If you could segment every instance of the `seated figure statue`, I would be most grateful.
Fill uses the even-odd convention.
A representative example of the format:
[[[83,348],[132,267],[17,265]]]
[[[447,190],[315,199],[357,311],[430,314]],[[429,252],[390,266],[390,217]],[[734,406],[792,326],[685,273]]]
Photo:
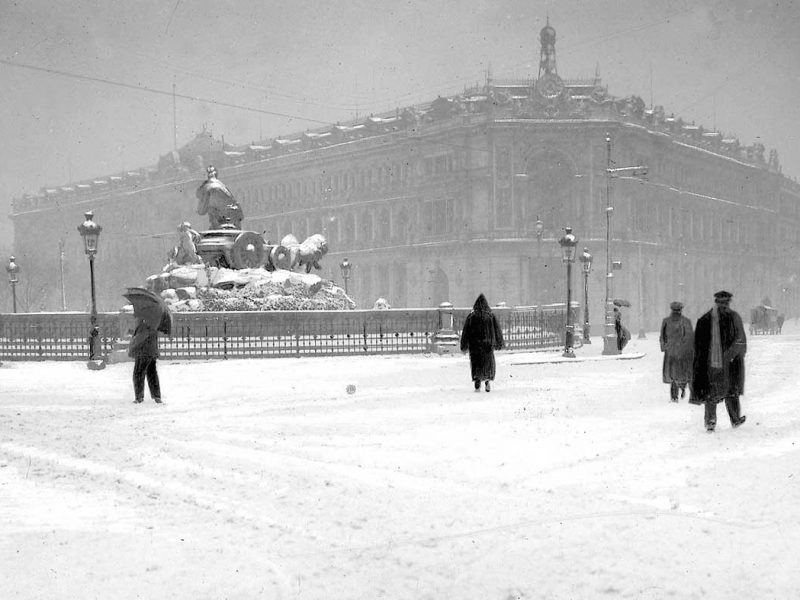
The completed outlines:
[[[197,213],[201,215],[209,214],[210,229],[218,229],[224,225],[240,230],[243,217],[242,209],[229,190],[217,177],[217,170],[211,165],[207,169],[207,179],[197,188],[196,195],[198,200]]]

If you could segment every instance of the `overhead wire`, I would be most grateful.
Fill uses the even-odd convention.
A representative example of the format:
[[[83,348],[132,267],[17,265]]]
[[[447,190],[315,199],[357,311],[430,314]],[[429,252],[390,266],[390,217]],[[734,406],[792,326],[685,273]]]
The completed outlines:
[[[329,120],[321,120],[299,115],[278,112],[206,98],[157,89],[142,85],[135,85],[94,76],[90,76],[66,71],[0,59],[0,64],[31,70],[48,73],[81,80],[110,85],[118,87],[173,97],[225,107],[238,109],[296,120],[324,124],[330,124]]]
[[[320,124],[329,124],[330,120],[316,119],[300,115],[268,110],[250,106],[180,93],[176,91],[161,90],[141,85],[135,85],[94,76],[90,76],[63,70],[0,59],[0,63],[31,70],[142,91],[225,107]],[[147,60],[159,64],[164,68],[210,81],[234,86],[280,97],[309,105],[337,110],[354,111],[362,107],[358,104],[335,104],[319,102],[280,92],[275,89],[249,85],[239,81],[212,76],[207,73],[200,74],[148,56],[139,51],[138,54]],[[378,99],[363,107],[365,113],[372,107],[373,111],[380,103],[387,106],[411,102],[415,99],[426,99],[437,90],[441,92],[466,80],[463,76],[458,78],[453,78],[434,87],[419,89],[406,94]],[[642,30],[659,25],[679,15],[691,12],[691,8],[673,13],[659,20],[628,28],[612,34],[570,46],[564,52],[569,53],[577,48],[594,45],[633,32]]]
[[[195,70],[187,69],[150,56],[139,51],[135,53],[143,59],[158,65],[167,70],[174,73],[179,73],[207,81],[237,87],[241,89],[259,92],[266,95],[270,95],[304,104],[312,105],[324,108],[329,108],[341,110],[352,110],[358,107],[356,104],[338,104],[317,102],[313,100],[308,100],[294,95],[281,92],[269,87],[256,86],[233,79],[228,79],[210,75],[206,72],[199,72]]]

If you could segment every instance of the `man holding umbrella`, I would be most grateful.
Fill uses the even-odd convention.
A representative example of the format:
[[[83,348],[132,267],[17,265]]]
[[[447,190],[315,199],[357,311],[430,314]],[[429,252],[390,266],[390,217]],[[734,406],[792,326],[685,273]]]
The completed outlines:
[[[630,307],[630,302],[623,299],[614,299],[613,302],[614,307],[613,310],[615,331],[617,338],[617,349],[620,354],[631,338],[629,330],[622,324],[622,314],[620,308],[623,307]]]
[[[144,399],[144,383],[147,378],[150,395],[155,403],[162,404],[159,378],[156,363],[159,356],[158,335],[159,331],[169,335],[171,331],[171,315],[164,301],[157,295],[143,288],[130,288],[124,296],[130,300],[134,309],[134,316],[138,319],[128,351],[129,356],[135,359],[133,375],[133,383],[135,396],[134,403],[142,403]]]

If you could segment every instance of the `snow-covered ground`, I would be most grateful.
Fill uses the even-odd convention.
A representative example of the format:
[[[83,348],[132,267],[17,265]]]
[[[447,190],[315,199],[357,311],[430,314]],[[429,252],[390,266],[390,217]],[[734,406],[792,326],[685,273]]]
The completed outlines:
[[[704,432],[701,407],[668,402],[669,390],[661,381],[657,333],[631,342],[625,353],[646,353],[639,360],[598,360],[528,364],[543,354],[498,353],[498,378],[491,393],[472,391],[466,356],[353,357],[158,363],[166,405],[132,404],[131,363],[117,364],[95,373],[81,363],[3,363],[0,379],[0,598],[152,599],[526,599],[797,598],[800,585],[800,429],[797,357],[800,353],[800,329],[790,322],[781,336],[749,337],[745,426],[733,431],[721,404],[716,434]],[[576,353],[600,358],[600,338]]]

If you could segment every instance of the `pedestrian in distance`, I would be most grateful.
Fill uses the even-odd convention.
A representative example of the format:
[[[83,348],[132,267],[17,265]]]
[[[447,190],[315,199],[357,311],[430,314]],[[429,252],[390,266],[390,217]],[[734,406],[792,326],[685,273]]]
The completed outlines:
[[[145,319],[139,318],[131,340],[128,351],[129,356],[135,359],[133,374],[133,382],[135,398],[134,403],[142,403],[144,399],[144,384],[146,379],[151,397],[155,403],[162,404],[159,379],[156,364],[159,355],[158,332]]]
[[[683,303],[676,301],[670,303],[670,315],[664,318],[662,322],[659,341],[661,350],[664,354],[662,369],[662,382],[670,385],[670,398],[672,402],[678,402],[678,395],[680,390],[680,397],[684,399],[687,385],[691,380],[694,354],[694,335],[691,321],[686,317],[682,315]]]
[[[698,401],[705,404],[705,413],[704,418],[706,430],[711,432],[715,431],[717,404],[724,401],[733,428],[740,427],[747,418],[741,415],[740,397],[744,392],[745,373],[746,335],[740,315],[730,308],[732,293],[723,290],[714,294],[715,306],[697,320],[695,331],[693,374],[693,391]]]
[[[622,314],[620,308],[615,305],[613,309],[614,315],[614,324],[617,341],[617,349],[620,354],[630,340],[631,338],[629,330],[622,324]]]
[[[483,381],[486,392],[490,392],[491,388],[490,382],[494,380],[496,369],[494,351],[502,349],[504,344],[501,328],[495,315],[491,310],[484,294],[480,294],[474,304],[473,309],[467,317],[465,321],[460,340],[460,347],[462,352],[469,352],[472,379],[475,391],[479,391]]]

